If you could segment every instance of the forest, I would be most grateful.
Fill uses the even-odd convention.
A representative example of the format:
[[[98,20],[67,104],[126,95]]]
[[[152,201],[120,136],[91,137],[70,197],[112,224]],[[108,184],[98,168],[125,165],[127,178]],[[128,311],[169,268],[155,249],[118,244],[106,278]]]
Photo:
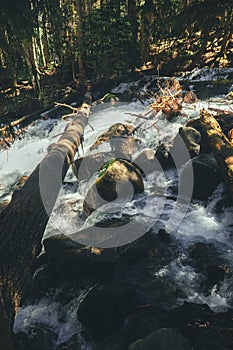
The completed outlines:
[[[11,112],[20,112],[20,107],[29,105],[40,106],[49,106],[55,100],[63,100],[88,78],[93,85],[99,82],[106,85],[106,81],[119,81],[135,73],[145,71],[168,76],[180,71],[191,70],[196,67],[201,67],[206,65],[218,67],[229,65],[232,61],[232,26],[233,20],[231,0],[218,1],[214,0],[148,0],[144,1],[134,0],[120,1],[108,0],[97,1],[89,0],[38,0],[6,1],[2,0],[1,4],[0,33],[0,111],[2,115]]]
[[[233,346],[233,250],[232,246],[233,208],[233,0],[0,0],[1,9],[0,16],[0,350],[231,350]]]

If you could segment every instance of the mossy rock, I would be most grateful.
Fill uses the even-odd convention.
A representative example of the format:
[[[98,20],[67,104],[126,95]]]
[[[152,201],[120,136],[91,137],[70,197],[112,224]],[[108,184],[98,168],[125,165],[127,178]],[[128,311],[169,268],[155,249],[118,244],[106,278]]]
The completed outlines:
[[[94,211],[103,205],[117,200],[117,202],[124,199],[133,199],[134,196],[143,192],[144,190],[144,186],[141,173],[132,163],[126,160],[122,159],[114,159],[109,161],[104,165],[100,171],[99,176],[93,185],[89,190],[86,196],[84,201],[83,208],[84,212],[87,217]]]

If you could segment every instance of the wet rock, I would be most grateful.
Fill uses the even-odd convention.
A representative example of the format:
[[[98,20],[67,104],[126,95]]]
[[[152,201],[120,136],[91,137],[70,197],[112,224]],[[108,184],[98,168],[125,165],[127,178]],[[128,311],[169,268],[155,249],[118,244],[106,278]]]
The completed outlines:
[[[155,311],[159,320],[160,325],[164,328],[167,327],[176,329],[188,340],[191,347],[196,350],[202,349],[209,350],[214,349],[218,350],[223,349],[222,345],[224,336],[220,335],[223,327],[228,327],[232,322],[232,318],[233,314],[231,310],[221,313],[213,313],[206,304],[196,304],[184,302],[182,306],[168,310]],[[230,335],[229,332],[224,341],[230,342],[227,344],[232,344],[232,336],[230,341]],[[215,340],[215,347],[213,341],[213,337]],[[230,345],[227,349],[231,349]],[[231,329],[231,334],[233,333]]]
[[[129,136],[132,131],[133,133],[134,127],[128,124],[116,123],[117,124],[113,124],[108,130],[101,134],[95,142],[90,148],[91,151],[96,149],[97,148],[102,144],[105,142],[108,142],[111,138],[116,137]]]
[[[164,229],[159,229],[158,233],[158,237],[162,242],[166,243],[170,243],[171,241],[171,237],[168,232]]]
[[[85,325],[92,336],[96,339],[100,340],[109,337],[115,333],[123,326],[129,306],[133,294],[133,290],[127,286],[121,285],[112,285],[110,286],[98,286],[92,289],[84,299],[81,303],[78,310],[78,320]]]
[[[103,205],[107,203],[117,200],[120,204],[120,200],[131,199],[137,194],[141,194],[144,190],[144,186],[141,173],[139,171],[133,164],[126,160],[122,159],[117,159],[106,164],[101,171],[98,178],[93,186],[89,190],[84,200],[83,209],[86,216],[87,217],[94,211]]]
[[[170,146],[162,144],[159,146],[156,152],[156,157],[159,162],[164,170],[174,167],[178,169],[190,159],[196,156],[200,153],[200,145],[199,145],[201,137],[200,132],[195,129],[191,127],[181,127],[178,133],[175,137],[172,145]]]
[[[231,112],[227,113],[218,114],[215,118],[218,122],[220,125],[222,130],[226,136],[228,136],[228,132],[233,128],[233,114],[232,112],[230,113]]]
[[[134,341],[140,338],[141,339],[145,338],[147,336],[154,331],[160,329],[159,322],[156,316],[150,313],[146,314],[147,313],[142,314],[140,313],[132,320],[127,321],[131,324],[132,334],[130,338],[135,338],[131,341]]]
[[[100,170],[104,163],[111,159],[112,157],[111,153],[109,152],[101,152],[99,153],[90,155],[76,159],[72,165],[72,169],[78,180],[84,180],[84,179],[88,180],[92,175]]]
[[[169,169],[175,167],[175,164],[173,159],[170,153],[170,151],[169,147],[163,144],[160,144],[157,149],[155,155],[155,157],[157,161],[164,170]]]
[[[207,288],[209,289],[216,285],[219,287],[221,282],[223,281],[225,277],[229,277],[232,275],[232,271],[228,265],[227,261],[225,261],[217,247],[211,243],[198,242],[194,244],[189,248],[189,255],[192,259],[192,264],[196,269],[198,271],[202,273],[205,278],[204,282]]]
[[[183,290],[176,284],[165,277],[159,277],[159,278],[146,282],[146,280],[138,284],[138,288],[143,299],[145,304],[152,305],[156,305],[157,308],[164,309],[173,307],[177,302],[178,300],[183,299],[187,297]]]
[[[44,325],[37,325],[39,326],[35,326],[28,331],[28,333],[21,332],[17,333],[14,337],[15,342],[15,346],[17,350],[41,350],[43,349],[50,350],[54,349],[55,343],[57,336],[53,331],[49,329]]]
[[[148,258],[150,256],[156,255],[158,248],[158,246],[156,238],[154,234],[150,231],[146,232],[143,236],[129,244],[118,248],[118,253],[121,260],[123,262],[127,264],[130,263],[134,263],[139,261],[144,258]]]
[[[111,145],[112,152],[115,158],[122,158],[126,159],[131,160],[134,153],[135,154],[138,150],[139,152],[140,140],[132,136],[125,137],[123,136],[121,137],[112,137],[110,140],[110,147]]]
[[[158,167],[158,162],[155,157],[155,151],[151,149],[148,149],[144,150],[134,158],[133,158],[132,162],[138,166],[143,174],[147,175],[156,170],[158,170],[159,166]]]
[[[84,246],[63,235],[57,235],[48,238],[43,242],[45,247],[46,254],[48,255],[48,270],[50,274],[54,276],[54,278],[60,279],[65,281],[76,280],[83,276],[92,276],[98,280],[105,280],[111,277],[114,273],[114,260],[112,255],[107,252],[91,247]]]
[[[201,136],[200,132],[195,129],[196,128],[188,127],[181,127],[177,136],[175,137],[172,148],[174,153],[179,153],[180,151],[180,139],[182,139],[187,150],[189,152],[190,158],[192,158],[200,154],[200,144]]]
[[[186,163],[181,174],[180,182],[182,185],[182,193],[185,197],[189,193],[193,186],[192,199],[196,200],[207,201],[222,180],[221,174],[219,168],[215,159],[213,156],[203,154],[196,157]],[[192,179],[192,169],[193,171],[193,182]]]
[[[202,127],[201,125],[200,118],[196,118],[198,119],[191,119],[186,123],[186,127],[191,127],[195,129],[201,134],[201,138],[199,143],[200,145],[200,153],[203,154],[208,154],[212,153],[212,151],[210,147],[206,133]]]
[[[191,349],[187,341],[184,337],[182,337],[180,333],[174,329],[167,328],[163,328],[152,333],[145,338],[140,340],[138,340],[132,344],[129,348],[129,350],[166,350],[170,349],[175,350],[189,350]]]

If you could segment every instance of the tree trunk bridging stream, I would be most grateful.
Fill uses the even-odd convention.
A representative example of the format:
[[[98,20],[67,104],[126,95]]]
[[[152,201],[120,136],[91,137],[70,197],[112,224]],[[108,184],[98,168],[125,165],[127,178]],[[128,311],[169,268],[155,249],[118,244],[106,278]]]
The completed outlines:
[[[64,178],[78,148],[82,141],[83,137],[84,129],[87,124],[90,111],[90,106],[84,103],[80,109],[74,117],[73,121],[69,123],[60,139],[51,148],[49,152],[31,174],[23,187],[19,190],[14,192],[10,203],[0,215],[0,313],[0,330],[4,330],[8,328],[9,332],[8,337],[5,331],[0,341],[0,349],[13,349],[9,342],[9,336],[21,299],[23,295],[26,282],[30,275],[33,262],[35,258],[41,250],[41,240]]]

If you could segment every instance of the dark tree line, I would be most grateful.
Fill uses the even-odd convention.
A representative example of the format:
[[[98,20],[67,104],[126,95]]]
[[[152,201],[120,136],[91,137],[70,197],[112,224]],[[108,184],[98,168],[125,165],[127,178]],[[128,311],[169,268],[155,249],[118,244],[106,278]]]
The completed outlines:
[[[29,79],[36,94],[40,92],[41,87],[40,82],[42,76],[46,75],[51,68],[58,67],[71,67],[73,74],[73,78],[85,78],[98,79],[118,76],[137,67],[148,61],[152,61],[156,66],[175,58],[178,69],[192,67],[201,63],[205,59],[220,64],[232,60],[232,29],[233,17],[231,0],[95,0],[8,0],[0,0],[0,65],[1,73],[0,83],[2,87],[3,73],[7,72],[7,83],[16,84],[21,79]],[[216,55],[210,55],[214,51]]]

